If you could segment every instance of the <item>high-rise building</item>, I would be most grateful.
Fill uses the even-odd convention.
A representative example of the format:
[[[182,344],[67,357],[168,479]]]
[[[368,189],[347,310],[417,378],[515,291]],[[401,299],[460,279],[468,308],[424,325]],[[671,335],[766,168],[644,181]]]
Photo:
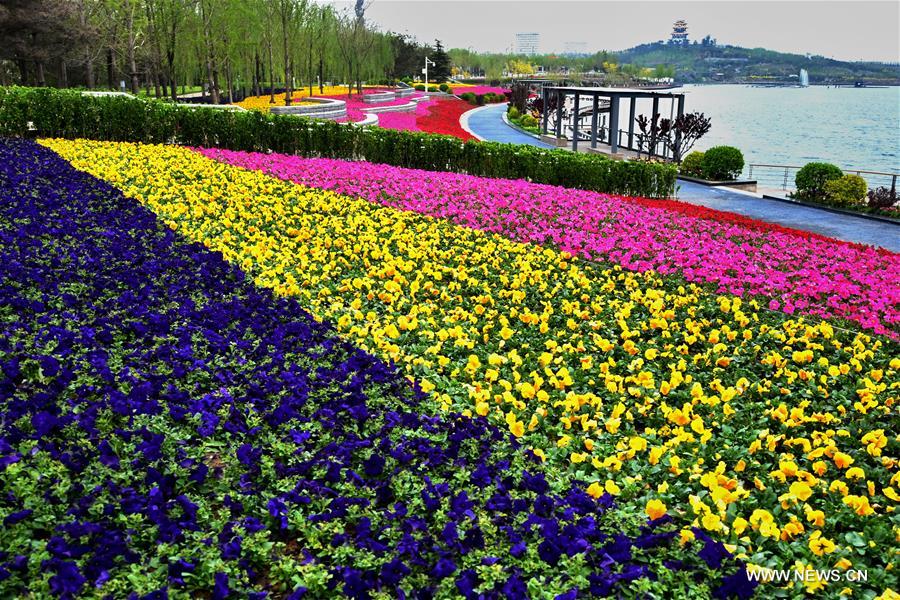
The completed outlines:
[[[516,34],[516,54],[533,55],[538,54],[539,48],[539,33],[535,32],[521,32]]]
[[[683,20],[679,20],[674,23],[670,40],[670,44],[685,45],[689,44],[688,37],[688,29],[687,22]]]

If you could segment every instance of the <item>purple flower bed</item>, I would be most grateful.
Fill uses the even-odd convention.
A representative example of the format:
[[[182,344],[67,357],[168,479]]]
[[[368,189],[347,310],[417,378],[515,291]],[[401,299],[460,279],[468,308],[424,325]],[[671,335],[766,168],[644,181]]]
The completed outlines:
[[[392,367],[336,338],[330,326],[314,321],[295,300],[275,297],[201,245],[188,243],[156,221],[152,213],[33,142],[0,140],[0,518],[0,596],[164,598],[169,594],[217,598],[368,596],[377,591],[393,596],[523,597],[541,592],[569,598],[627,590],[638,578],[653,591],[698,587],[721,596],[750,594],[742,564],[729,557],[721,544],[694,530],[698,540],[682,547],[677,538],[678,526],[667,517],[648,524],[642,515],[621,515],[607,495],[595,500],[584,492],[582,481],[563,484],[544,473],[540,462],[482,419],[420,414],[424,395]]]

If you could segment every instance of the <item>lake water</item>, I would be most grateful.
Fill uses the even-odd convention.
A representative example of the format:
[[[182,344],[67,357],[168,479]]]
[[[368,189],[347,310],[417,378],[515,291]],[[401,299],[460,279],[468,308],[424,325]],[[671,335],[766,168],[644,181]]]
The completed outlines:
[[[803,165],[811,161],[831,162],[846,170],[857,169],[891,172],[900,172],[900,87],[878,88],[828,88],[821,86],[802,88],[757,88],[740,85],[687,85],[680,89],[686,92],[686,112],[699,111],[712,118],[712,127],[709,133],[697,143],[696,150],[718,145],[732,145],[742,150],[746,163]],[[662,100],[659,111],[668,117],[668,106]],[[884,179],[870,177],[870,185],[885,183]]]

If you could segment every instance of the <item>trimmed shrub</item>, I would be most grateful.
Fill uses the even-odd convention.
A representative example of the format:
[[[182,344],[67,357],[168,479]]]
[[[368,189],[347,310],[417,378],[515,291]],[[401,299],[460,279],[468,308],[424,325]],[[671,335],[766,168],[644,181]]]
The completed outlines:
[[[521,119],[521,124],[526,127],[538,127],[538,121],[533,115],[529,114],[525,114]]]
[[[825,200],[825,185],[827,181],[839,179],[843,174],[839,167],[830,163],[812,162],[807,164],[798,171],[795,177],[796,196],[801,199],[820,202]]]
[[[438,87],[436,86],[429,86],[428,88],[428,92],[436,92],[440,91]]]
[[[451,89],[450,88],[447,83],[441,83],[439,86],[439,90],[443,92],[447,92]]]
[[[741,151],[736,148],[729,146],[717,146],[706,150],[702,157],[701,164],[703,177],[710,180],[725,181],[733,181],[739,176],[743,169],[744,165],[744,159]]]
[[[680,166],[680,172],[685,175],[695,177],[703,177],[703,167],[702,165],[705,153],[699,151],[695,151],[688,154],[683,160]]]
[[[837,179],[833,179],[826,181],[824,185],[825,199],[826,203],[834,206],[843,207],[851,207],[863,205],[866,199],[868,186],[864,178],[858,175],[846,174]]]
[[[425,89],[426,89],[424,84],[419,84],[415,85],[415,90],[420,91],[425,91]]]
[[[510,106],[507,112],[508,117],[510,120],[514,120],[518,119],[521,115],[520,111],[514,106]]]
[[[272,152],[302,156],[357,160],[425,170],[457,172],[493,178],[524,179],[539,183],[631,196],[666,199],[674,193],[677,171],[673,165],[635,161],[612,161],[601,156],[520,145],[461,140],[451,136],[350,125],[289,115],[275,115],[252,111],[240,112],[209,108],[188,107],[161,101],[120,96],[96,97],[84,95],[77,91],[40,88],[0,88],[0,136],[84,138],[97,140],[176,144],[203,147],[216,147],[239,151]]]

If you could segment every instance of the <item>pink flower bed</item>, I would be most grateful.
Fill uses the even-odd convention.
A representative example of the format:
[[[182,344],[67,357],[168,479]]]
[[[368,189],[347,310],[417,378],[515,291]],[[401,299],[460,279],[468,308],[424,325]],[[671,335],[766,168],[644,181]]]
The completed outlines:
[[[394,129],[408,131],[419,131],[416,121],[417,115],[422,116],[427,114],[426,102],[418,105],[415,111],[393,112],[379,113],[379,126],[388,129]]]
[[[424,95],[422,92],[415,92],[413,95],[385,102],[369,103],[364,102],[361,96],[355,94],[349,98],[346,94],[339,95],[315,96],[316,97],[341,100],[346,102],[348,110],[360,110],[368,108],[405,105],[412,101],[412,98],[420,97]]]
[[[523,242],[553,245],[586,258],[604,259],[638,271],[649,269],[681,275],[689,281],[715,284],[721,293],[765,295],[769,308],[791,314],[797,312],[829,318],[844,318],[896,339],[900,315],[900,255],[880,250],[786,229],[734,215],[670,201],[648,201],[513,180],[491,179],[459,174],[414,170],[378,164],[206,149],[201,151],[207,156],[247,168],[261,170],[287,180],[449,220],[461,225],[498,233]]]
[[[369,113],[363,110],[368,108],[405,105],[412,101],[412,98],[417,98],[425,95],[419,91],[410,96],[385,102],[367,103],[357,94],[349,97],[345,94],[335,95],[319,95],[313,97],[320,98],[336,99],[346,102],[348,118],[337,119],[336,122],[359,122],[364,120],[368,117]],[[406,119],[400,118],[395,121],[401,125],[408,125],[407,121],[412,123],[412,127],[387,127],[389,128],[415,130],[415,111],[405,111],[401,113],[379,113],[379,124],[381,124],[387,114],[407,115]],[[387,90],[366,90],[364,94],[380,92]],[[427,104],[430,101],[423,101],[418,105]],[[390,118],[385,121],[394,122]]]

